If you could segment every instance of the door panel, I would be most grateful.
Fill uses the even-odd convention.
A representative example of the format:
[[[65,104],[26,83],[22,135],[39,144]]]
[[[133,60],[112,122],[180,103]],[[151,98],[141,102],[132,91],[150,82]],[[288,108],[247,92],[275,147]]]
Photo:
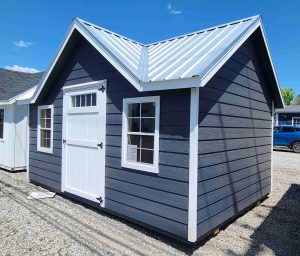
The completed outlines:
[[[105,131],[106,101],[106,96],[105,92],[99,91],[100,83],[95,87],[81,90],[77,89],[73,91],[66,91],[64,95],[63,140],[63,179],[62,190],[87,199],[92,201],[99,202],[99,198],[104,199],[105,165]],[[87,96],[92,94],[97,95],[97,102],[92,106],[86,106]],[[77,99],[85,99],[80,103]],[[104,202],[100,205],[104,206]]]

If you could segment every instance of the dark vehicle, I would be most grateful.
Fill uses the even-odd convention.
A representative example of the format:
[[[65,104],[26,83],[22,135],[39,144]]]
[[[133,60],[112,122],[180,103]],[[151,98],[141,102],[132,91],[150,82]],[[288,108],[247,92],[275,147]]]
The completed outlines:
[[[300,154],[300,126],[276,126],[274,129],[273,145],[276,146],[284,146],[289,148],[295,152]]]

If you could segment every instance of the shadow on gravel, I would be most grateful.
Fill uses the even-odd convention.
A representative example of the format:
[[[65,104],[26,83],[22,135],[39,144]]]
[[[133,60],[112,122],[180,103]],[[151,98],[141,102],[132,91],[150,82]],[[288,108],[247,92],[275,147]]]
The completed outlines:
[[[300,184],[292,184],[285,194],[283,196],[276,206],[273,207],[269,215],[265,219],[263,223],[259,226],[251,236],[252,244],[245,255],[260,255],[262,244],[273,251],[275,255],[300,255],[300,214]],[[260,205],[260,207],[270,207],[265,205]],[[258,214],[256,218],[262,218]]]

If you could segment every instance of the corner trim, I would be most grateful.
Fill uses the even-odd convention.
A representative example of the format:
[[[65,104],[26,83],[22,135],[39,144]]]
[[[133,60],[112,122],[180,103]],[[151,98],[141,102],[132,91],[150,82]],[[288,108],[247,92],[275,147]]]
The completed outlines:
[[[198,114],[199,104],[199,87],[195,88],[191,88],[190,111],[190,131],[189,166],[189,189],[188,212],[188,242],[197,242],[197,199],[198,177],[198,118],[199,112]]]
[[[271,137],[271,192],[273,189],[273,165],[274,163],[273,164],[274,155],[273,157],[274,153],[273,145],[274,129],[274,120],[275,116],[274,113],[275,115],[274,101],[272,101],[271,117],[272,119],[271,126],[272,124],[271,130],[271,134],[272,132]]]

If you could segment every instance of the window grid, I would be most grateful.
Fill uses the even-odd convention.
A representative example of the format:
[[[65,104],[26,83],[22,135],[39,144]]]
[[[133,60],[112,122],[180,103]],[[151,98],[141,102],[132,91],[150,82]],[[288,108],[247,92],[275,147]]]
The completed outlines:
[[[127,116],[128,129],[127,130],[127,141],[128,145],[136,145],[131,140],[131,136],[139,136],[139,142],[137,146],[137,157],[136,161],[129,160],[128,157],[128,153],[127,156],[127,160],[129,161],[141,163],[145,164],[149,164],[153,165],[154,159],[154,139],[155,133],[153,132],[142,132],[142,120],[153,120],[153,128],[155,127],[155,110],[153,114],[154,116],[142,116],[143,112],[141,108],[147,104],[153,104],[154,106],[154,110],[156,106],[154,102],[142,102],[140,103],[129,103],[128,106],[128,110],[132,107],[137,104],[139,105],[138,109],[139,115],[134,115],[137,113],[133,113],[133,116],[129,116],[131,115],[130,111],[128,111]],[[153,143],[152,148],[149,148],[143,147],[143,136],[145,136],[152,137]],[[137,120],[135,119],[139,119],[138,123],[139,123],[138,131],[130,131],[130,125],[132,120]],[[146,154],[144,159],[142,153],[147,153],[145,152],[152,152],[152,154],[148,160],[144,160],[147,158],[147,154]]]
[[[83,94],[71,96],[71,107],[75,108],[88,107],[93,107],[97,105],[96,93],[90,93],[88,94]]]

